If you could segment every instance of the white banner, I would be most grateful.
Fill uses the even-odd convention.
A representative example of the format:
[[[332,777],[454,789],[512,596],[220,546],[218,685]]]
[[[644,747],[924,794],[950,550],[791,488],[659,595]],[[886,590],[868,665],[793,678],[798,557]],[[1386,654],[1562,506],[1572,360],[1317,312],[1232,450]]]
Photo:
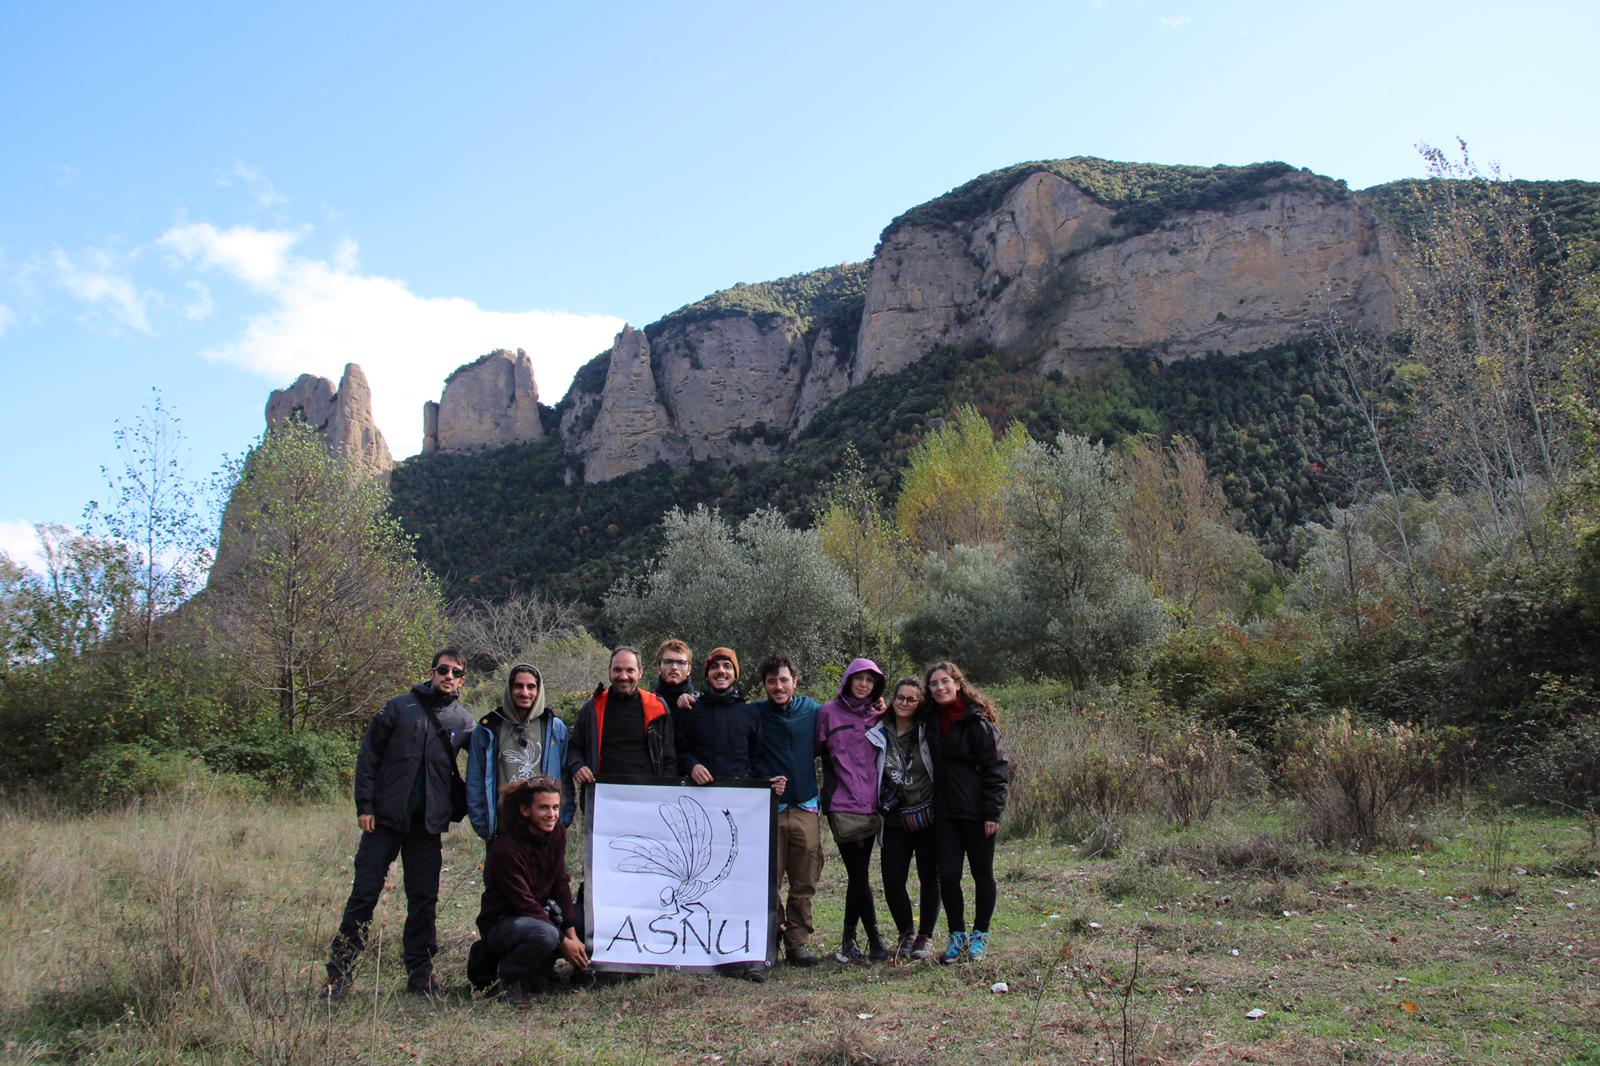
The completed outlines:
[[[772,791],[763,783],[700,787],[676,784],[621,784],[601,781],[594,786],[586,843],[586,929],[590,958],[599,969],[707,968],[776,961],[776,894],[772,879],[776,808]]]

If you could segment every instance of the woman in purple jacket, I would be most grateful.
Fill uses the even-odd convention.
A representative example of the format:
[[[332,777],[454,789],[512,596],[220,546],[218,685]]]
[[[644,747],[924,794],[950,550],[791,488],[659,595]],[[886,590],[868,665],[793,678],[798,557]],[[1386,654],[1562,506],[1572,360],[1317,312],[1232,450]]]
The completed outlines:
[[[879,933],[869,878],[872,848],[879,831],[878,792],[885,759],[883,731],[873,729],[883,715],[884,674],[872,661],[860,657],[851,662],[843,676],[837,698],[823,705],[817,716],[817,747],[823,762],[824,778],[820,798],[847,873],[844,927],[837,958],[840,962],[880,961],[889,957]],[[858,921],[866,933],[869,949],[864,957],[855,939]]]

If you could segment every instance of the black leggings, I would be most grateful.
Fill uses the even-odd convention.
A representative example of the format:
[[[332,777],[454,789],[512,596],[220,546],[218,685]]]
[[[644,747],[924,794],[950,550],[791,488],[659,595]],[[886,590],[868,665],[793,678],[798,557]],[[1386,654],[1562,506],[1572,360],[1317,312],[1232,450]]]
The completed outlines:
[[[863,927],[870,942],[877,942],[880,938],[869,877],[874,836],[862,840],[837,844],[847,875],[843,935],[845,940],[854,940],[858,921]]]
[[[914,931],[919,935],[932,936],[940,904],[941,890],[938,868],[938,849],[933,826],[913,833],[897,826],[886,825],[882,835],[881,868],[886,901],[896,926],[898,936],[906,936]],[[913,912],[907,884],[913,854],[915,858],[919,887],[918,923],[913,931]]]
[[[996,904],[997,890],[993,870],[995,838],[985,834],[983,820],[952,819],[941,816],[935,823],[940,884],[949,930],[955,932],[965,932],[962,874],[964,860],[970,866],[975,888],[974,929],[987,932]]]

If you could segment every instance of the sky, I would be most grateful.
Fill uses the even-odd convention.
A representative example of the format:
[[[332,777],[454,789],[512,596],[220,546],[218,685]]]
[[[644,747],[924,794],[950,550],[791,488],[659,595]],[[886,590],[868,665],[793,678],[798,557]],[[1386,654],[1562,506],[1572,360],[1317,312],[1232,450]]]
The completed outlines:
[[[753,3],[304,3],[269,4],[0,4],[0,363],[10,398],[0,452],[13,484],[0,503],[0,551],[34,561],[33,522],[77,524],[87,502],[111,498],[102,469],[119,463],[113,435],[158,397],[181,420],[188,475],[201,480],[260,436],[267,393],[308,372],[336,379],[346,361],[360,363],[373,387],[375,416],[397,458],[420,449],[421,408],[454,368],[498,347],[528,350],[544,403],[556,403],[577,367],[606,348],[624,322],[641,326],[720,288],[867,258],[892,217],[985,172],[1020,161],[1074,156],[1203,165],[1282,160],[1363,187],[1423,172],[1415,146],[1466,140],[1477,158],[1517,177],[1600,179],[1588,54],[1600,36],[1600,3],[1110,1]]]

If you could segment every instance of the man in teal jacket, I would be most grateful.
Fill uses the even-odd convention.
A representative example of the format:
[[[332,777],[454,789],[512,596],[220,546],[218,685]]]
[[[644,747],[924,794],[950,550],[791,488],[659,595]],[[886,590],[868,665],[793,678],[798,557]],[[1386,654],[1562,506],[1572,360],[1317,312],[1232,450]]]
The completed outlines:
[[[816,771],[816,718],[819,706],[816,701],[795,693],[798,678],[789,657],[774,653],[761,662],[760,673],[768,698],[754,704],[761,718],[762,753],[757,776],[786,779],[786,786],[779,797],[777,882],[780,888],[785,875],[790,880],[782,927],[787,959],[791,965],[814,966],[821,960],[807,946],[813,934],[812,901],[823,864],[818,807],[818,787]]]
[[[497,835],[498,789],[505,784],[547,775],[561,781],[568,740],[568,727],[548,708],[541,673],[530,664],[516,664],[510,669],[502,704],[480,719],[471,736],[466,778],[469,821],[479,836],[488,842]],[[564,793],[561,809],[561,825],[571,825],[574,807],[572,795]]]

